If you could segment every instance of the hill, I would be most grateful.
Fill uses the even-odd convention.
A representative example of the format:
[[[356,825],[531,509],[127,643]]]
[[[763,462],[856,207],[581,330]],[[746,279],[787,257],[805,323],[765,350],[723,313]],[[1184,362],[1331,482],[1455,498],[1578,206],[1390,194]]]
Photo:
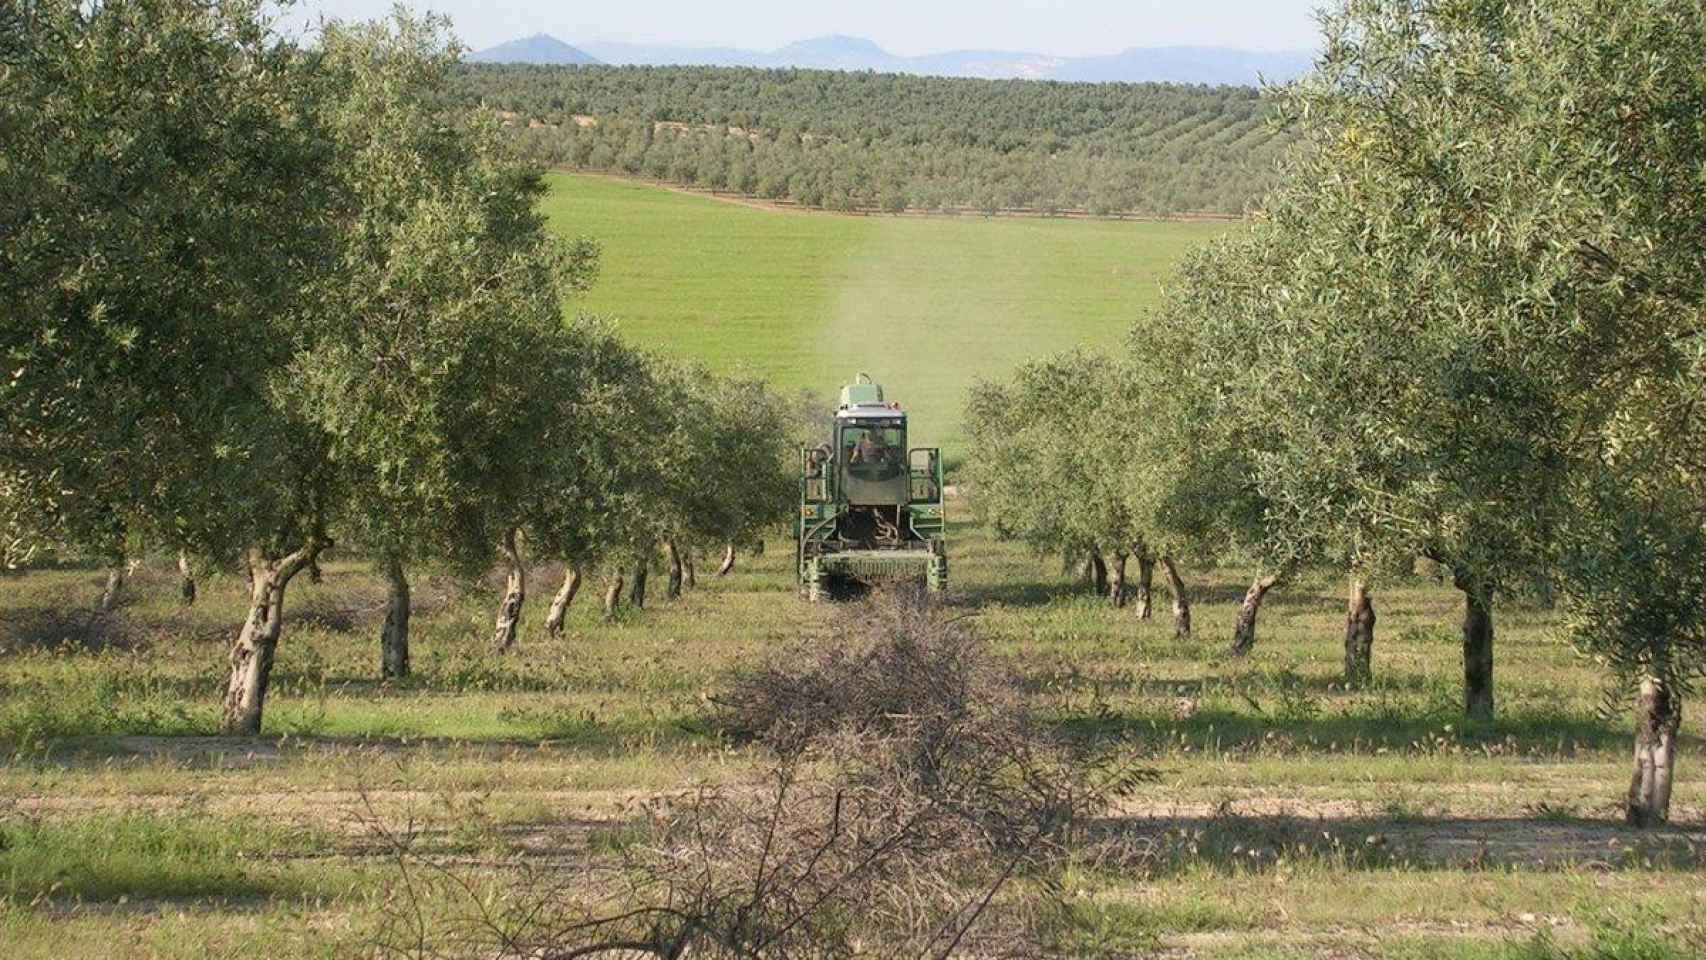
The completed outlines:
[[[584,51],[545,34],[541,33],[507,42],[466,56],[466,61],[484,63],[519,63],[553,65],[594,65],[602,62]]]
[[[731,67],[563,67],[477,64],[466,67],[459,81],[464,102],[505,112],[524,151],[543,164],[630,175],[836,210],[1080,211],[1091,214],[1244,213],[1265,194],[1288,135],[1274,126],[1269,105],[1255,88],[1172,84],[1045,83],[820,70]],[[834,38],[810,49],[817,58],[851,57],[865,45]],[[957,68],[994,70],[1000,66],[964,53]]]
[[[826,402],[853,372],[867,370],[913,413],[917,443],[941,442],[955,459],[965,391],[975,377],[1001,374],[1018,362],[1083,343],[1109,347],[1120,342],[1136,314],[1157,299],[1160,280],[1186,250],[1228,228],[1224,224],[1096,222],[1026,219],[840,217],[759,209],[611,178],[552,174],[543,208],[556,230],[598,237],[603,248],[600,277],[589,295],[572,303],[574,310],[618,317],[626,338],[677,357],[704,361],[717,371],[749,370],[784,390],[807,390]]]

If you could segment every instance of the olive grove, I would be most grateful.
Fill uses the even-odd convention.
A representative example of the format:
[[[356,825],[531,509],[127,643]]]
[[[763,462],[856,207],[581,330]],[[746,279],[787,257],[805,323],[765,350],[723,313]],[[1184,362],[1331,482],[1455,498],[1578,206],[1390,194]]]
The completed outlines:
[[[116,571],[133,544],[181,557],[183,570],[240,563],[249,581],[248,615],[230,646],[224,725],[228,733],[259,733],[290,583],[337,540],[382,569],[391,590],[381,645],[381,675],[408,674],[409,570],[428,565],[469,577],[506,558],[512,585],[499,618],[499,647],[512,643],[523,597],[520,545],[530,535],[559,554],[589,561],[680,503],[688,488],[654,483],[677,472],[658,452],[692,446],[663,416],[632,414],[649,385],[634,378],[657,365],[592,321],[563,324],[563,302],[595,277],[598,249],[591,240],[559,241],[538,214],[539,171],[514,156],[494,117],[450,105],[445,89],[461,54],[441,20],[403,14],[370,24],[324,23],[307,47],[272,32],[265,5],[247,0],[115,0],[98,5],[33,3],[7,27],[0,83],[0,318],[0,538],[8,567],[45,541],[105,558]],[[720,542],[781,518],[773,498],[759,498],[701,518],[698,540]],[[784,459],[765,446],[743,452],[715,482],[775,491]],[[776,405],[750,384],[709,379],[695,389],[746,396],[759,411]]]
[[[1705,436],[1698,411],[1706,375],[1706,300],[1699,221],[1706,209],[1706,15],[1698,5],[1660,1],[1615,5],[1579,0],[1488,4],[1382,0],[1350,0],[1325,18],[1326,47],[1316,71],[1277,96],[1298,144],[1255,222],[1191,258],[1159,311],[1136,324],[1123,386],[1105,383],[1108,360],[1077,356],[1054,376],[1098,397],[1125,390],[1129,399],[1095,417],[1039,404],[1037,434],[1074,435],[1073,449],[1125,448],[1127,457],[1102,461],[1135,491],[1125,515],[1158,544],[1179,533],[1268,570],[1252,585],[1257,600],[1270,574],[1304,561],[1342,563],[1353,577],[1346,640],[1346,679],[1366,677],[1374,619],[1369,579],[1429,557],[1462,592],[1463,710],[1474,720],[1494,718],[1494,615],[1499,598],[1541,585],[1563,597],[1571,633],[1583,651],[1605,665],[1613,704],[1636,696],[1637,758],[1626,809],[1635,824],[1665,819],[1682,698],[1706,671],[1700,596],[1706,531]],[[973,448],[986,496],[1035,462],[981,445]],[[1100,514],[1087,495],[1109,481],[1084,475],[1053,508]],[[1075,521],[1054,517],[1042,542],[1058,549]]]

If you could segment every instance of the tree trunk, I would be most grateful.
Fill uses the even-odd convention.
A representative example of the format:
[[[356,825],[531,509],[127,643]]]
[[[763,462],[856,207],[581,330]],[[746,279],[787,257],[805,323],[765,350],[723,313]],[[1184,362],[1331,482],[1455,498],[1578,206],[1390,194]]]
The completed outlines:
[[[719,578],[727,576],[734,569],[735,563],[735,548],[733,542],[726,544],[722,560],[716,574]]]
[[[504,652],[512,647],[517,637],[525,599],[525,567],[517,543],[518,531],[513,528],[506,533],[501,549],[508,563],[506,590],[496,615],[493,645],[497,651]]]
[[[1112,562],[1111,579],[1108,589],[1108,595],[1111,605],[1116,608],[1123,607],[1126,601],[1125,593],[1127,556],[1123,552],[1115,555]]]
[[[1108,591],[1108,573],[1107,566],[1103,558],[1097,553],[1090,553],[1090,563],[1094,590],[1099,595],[1106,595]]]
[[[99,600],[99,609],[104,612],[110,612],[118,606],[119,597],[125,581],[127,570],[124,559],[120,559],[118,563],[108,569],[103,591]]]
[[[668,566],[668,575],[666,587],[666,597],[671,600],[677,599],[681,596],[684,579],[684,568],[680,552],[673,540],[666,540],[664,544]]]
[[[386,560],[386,574],[389,586],[386,617],[382,628],[381,643],[381,679],[399,679],[408,676],[410,671],[409,652],[409,624],[411,612],[410,588],[400,561],[393,556]]]
[[[623,574],[618,570],[612,573],[608,581],[604,599],[604,609],[608,617],[615,617],[619,610],[624,582]]]
[[[696,589],[697,583],[695,566],[693,560],[693,556],[691,550],[683,550],[681,556],[682,562],[684,566],[685,576],[685,586],[689,589]]]
[[[637,610],[643,610],[645,606],[647,581],[649,574],[649,561],[642,559],[636,563],[629,595],[629,604]]]
[[[228,734],[253,736],[260,734],[264,702],[283,621],[283,603],[286,589],[291,579],[306,566],[325,545],[320,539],[312,539],[303,547],[281,559],[268,558],[260,549],[251,549],[247,563],[252,585],[249,612],[229,655],[231,671],[223,712],[223,730]]]
[[[1491,720],[1494,715],[1493,653],[1494,633],[1491,603],[1491,591],[1466,572],[1458,572],[1453,579],[1465,598],[1465,611],[1462,629],[1463,643],[1465,712],[1470,719]]]
[[[1681,698],[1672,686],[1657,677],[1648,676],[1641,680],[1636,708],[1636,732],[1633,775],[1626,799],[1626,821],[1633,827],[1653,827],[1667,822],[1675,762],[1676,741],[1681,721]]]
[[[1189,597],[1184,583],[1177,570],[1175,561],[1169,556],[1162,556],[1161,562],[1167,577],[1173,600],[1173,612],[1175,620],[1176,635],[1180,638],[1189,638],[1191,634],[1191,609]]]
[[[1136,593],[1137,597],[1136,612],[1139,620],[1149,620],[1152,616],[1153,577],[1155,564],[1154,559],[1146,553],[1138,552],[1137,557],[1139,574]]]
[[[1257,577],[1248,589],[1235,622],[1231,651],[1234,656],[1246,656],[1253,648],[1256,640],[1259,609],[1266,595],[1280,580],[1280,576],[1276,574],[1264,577]]]
[[[187,553],[180,552],[177,563],[180,576],[180,600],[183,605],[193,605],[197,597],[197,584]]]
[[[1347,686],[1367,683],[1372,677],[1372,647],[1374,640],[1376,616],[1371,597],[1364,580],[1353,578],[1350,585],[1344,647],[1344,678]]]
[[[564,580],[559,590],[554,597],[545,620],[544,627],[548,635],[554,638],[561,638],[563,631],[563,623],[567,611],[574,601],[582,580],[582,574],[579,566],[571,564],[566,570]]]

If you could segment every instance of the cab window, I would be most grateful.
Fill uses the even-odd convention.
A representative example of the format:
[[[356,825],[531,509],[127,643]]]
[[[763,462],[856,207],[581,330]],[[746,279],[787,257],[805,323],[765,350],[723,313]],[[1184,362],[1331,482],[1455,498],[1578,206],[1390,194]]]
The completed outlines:
[[[906,456],[904,429],[898,426],[883,424],[855,424],[843,427],[841,458],[850,476],[858,480],[878,482],[894,478],[904,470]]]

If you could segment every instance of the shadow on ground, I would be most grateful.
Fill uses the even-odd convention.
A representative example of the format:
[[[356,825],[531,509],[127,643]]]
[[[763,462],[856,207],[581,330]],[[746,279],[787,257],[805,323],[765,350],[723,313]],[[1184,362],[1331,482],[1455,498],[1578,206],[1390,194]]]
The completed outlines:
[[[1358,815],[1345,804],[1325,804],[1313,812],[1259,814],[1194,809],[1174,811],[1154,810],[1097,822],[1094,833],[1124,850],[1155,875],[1206,865],[1224,871],[1261,872],[1308,860],[1327,861],[1352,869],[1583,869],[1610,872],[1639,869],[1706,871],[1706,825],[1697,809],[1673,810],[1674,825],[1641,831],[1621,824],[1609,807],[1603,820],[1554,810],[1510,818],[1400,817]]]

